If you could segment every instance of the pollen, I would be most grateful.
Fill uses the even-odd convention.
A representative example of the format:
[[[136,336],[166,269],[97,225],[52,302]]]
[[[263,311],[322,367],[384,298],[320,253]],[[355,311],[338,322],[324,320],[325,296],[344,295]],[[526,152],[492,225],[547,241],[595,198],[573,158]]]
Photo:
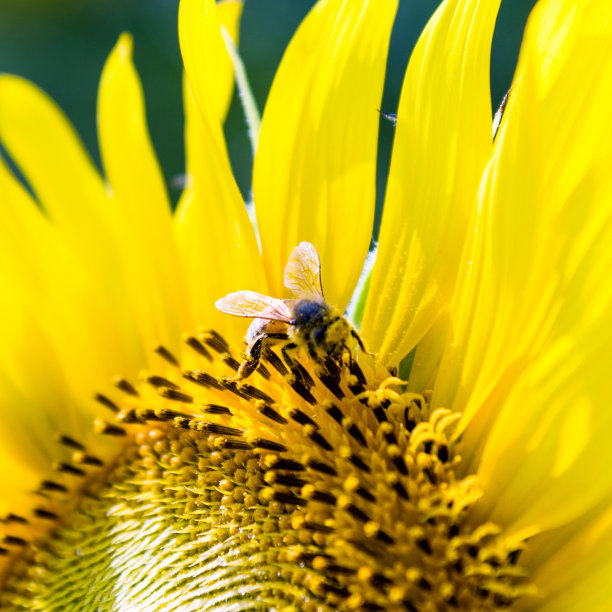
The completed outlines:
[[[155,349],[164,362],[163,372],[143,373],[139,381],[118,380],[116,397],[96,396],[109,418],[96,423],[99,434],[122,440],[121,453],[107,464],[75,439],[58,435],[58,443],[70,451],[72,460],[57,463],[58,479],[41,483],[42,505],[35,507],[33,521],[50,525],[47,530],[27,530],[29,518],[9,514],[2,552],[12,561],[0,598],[1,610],[217,610],[222,609],[472,611],[505,609],[531,589],[526,571],[519,564],[522,545],[506,540],[499,525],[475,522],[473,508],[480,496],[478,478],[464,471],[453,433],[458,416],[445,409],[430,409],[428,394],[411,393],[369,354],[341,363],[316,363],[300,348],[290,357],[267,347],[256,372],[245,382],[232,380],[239,366],[238,355],[218,333],[209,331],[186,338],[186,350],[180,360],[163,347]]]

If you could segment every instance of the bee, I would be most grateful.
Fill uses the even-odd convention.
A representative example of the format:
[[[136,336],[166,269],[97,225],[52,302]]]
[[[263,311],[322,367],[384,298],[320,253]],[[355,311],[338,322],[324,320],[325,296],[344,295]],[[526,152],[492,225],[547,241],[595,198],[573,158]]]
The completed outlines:
[[[238,291],[216,301],[215,306],[224,313],[254,319],[246,333],[247,346],[245,359],[240,366],[235,380],[241,380],[250,376],[257,368],[264,349],[278,342],[287,341],[281,351],[288,365],[292,363],[287,351],[303,346],[314,361],[320,364],[329,363],[329,359],[336,363],[340,363],[344,354],[351,356],[349,343],[353,337],[362,351],[366,351],[362,338],[340,312],[325,301],[322,288],[320,259],[316,249],[310,242],[301,242],[290,254],[284,273],[284,285],[294,293],[296,299],[278,299],[251,291]]]

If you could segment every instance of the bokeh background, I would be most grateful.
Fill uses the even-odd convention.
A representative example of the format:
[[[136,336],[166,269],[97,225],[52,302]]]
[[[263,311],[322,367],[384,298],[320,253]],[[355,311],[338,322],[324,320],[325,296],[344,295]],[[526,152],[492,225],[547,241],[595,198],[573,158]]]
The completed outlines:
[[[166,178],[171,199],[176,202],[180,192],[177,180],[184,168],[181,86],[181,64],[177,36],[177,18],[178,0],[0,0],[0,71],[19,74],[35,82],[52,96],[72,120],[94,160],[99,164],[96,137],[95,109],[98,80],[106,57],[122,31],[132,31],[135,41],[135,61],[144,85],[150,131]],[[256,99],[261,111],[283,51],[299,23],[314,4],[315,0],[245,0],[241,34],[241,51]],[[396,109],[404,71],[412,48],[421,30],[439,2],[432,0],[401,0],[391,45],[382,110],[393,113]],[[493,45],[491,84],[493,107],[497,107],[511,81],[525,22],[535,0],[503,0]],[[246,199],[250,191],[252,158],[240,104],[235,97],[225,127],[231,159],[240,189]],[[386,173],[393,135],[393,126],[382,118],[379,158],[377,225],[379,220]]]

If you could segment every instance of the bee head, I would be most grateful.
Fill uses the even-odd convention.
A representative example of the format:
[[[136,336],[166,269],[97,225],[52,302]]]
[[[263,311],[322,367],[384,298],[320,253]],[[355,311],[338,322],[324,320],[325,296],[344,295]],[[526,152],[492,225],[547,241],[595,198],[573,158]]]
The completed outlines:
[[[302,327],[317,324],[327,315],[329,309],[325,302],[320,301],[303,299],[304,300],[298,300],[293,307],[293,318],[290,323],[292,325]]]

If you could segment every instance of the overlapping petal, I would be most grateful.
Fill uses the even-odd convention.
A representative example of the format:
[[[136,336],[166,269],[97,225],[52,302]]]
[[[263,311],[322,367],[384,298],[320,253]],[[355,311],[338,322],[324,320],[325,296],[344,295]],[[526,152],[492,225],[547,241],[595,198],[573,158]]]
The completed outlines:
[[[122,260],[122,272],[125,276],[129,301],[133,308],[135,324],[145,342],[161,342],[173,350],[177,349],[182,330],[193,324],[188,310],[178,250],[172,234],[171,211],[164,182],[147,129],[142,88],[132,61],[132,41],[128,35],[122,35],[109,57],[102,73],[98,99],[98,136],[104,171],[109,187],[114,235],[119,244]]]
[[[602,300],[608,300],[607,281],[602,277],[600,286],[589,286],[586,279],[600,269],[590,250],[609,221],[609,207],[601,181],[603,162],[610,154],[612,126],[605,111],[612,86],[612,65],[610,61],[610,33],[606,31],[605,2],[592,2],[578,7],[573,3],[543,3],[533,15],[527,32],[513,91],[493,157],[481,187],[479,218],[473,241],[462,262],[461,288],[454,309],[454,333],[436,383],[437,402],[458,408],[466,407],[466,422],[520,360],[526,362],[566,334],[577,334],[602,308]],[[549,32],[563,32],[562,52],[556,50],[557,37],[551,41],[552,51],[540,40]],[[551,31],[551,20],[559,22]]]
[[[86,442],[92,432],[93,403],[88,400],[117,374],[132,376],[145,364],[152,343],[162,342],[171,348],[178,344],[182,330],[193,329],[183,292],[184,281],[172,230],[172,220],[163,182],[148,136],[141,87],[131,60],[131,40],[124,35],[109,57],[102,79],[99,103],[99,126],[102,155],[109,183],[106,187],[70,124],[51,100],[27,81],[7,75],[0,77],[0,138],[31,186],[44,212],[2,163],[0,175],[3,197],[1,232],[3,309],[1,362],[3,374],[2,393],[4,432],[2,447],[40,477],[56,452],[53,434],[62,431]],[[236,32],[238,12],[230,1],[220,11],[230,32]],[[225,107],[231,90],[231,70],[226,79]]]
[[[91,272],[65,238],[45,217],[27,192],[10,173],[4,163],[0,163],[0,189],[4,197],[0,213],[0,275],[3,281],[0,291],[3,316],[0,322],[0,330],[3,340],[0,350],[0,400],[3,426],[0,432],[0,444],[3,453],[11,454],[8,463],[21,462],[23,469],[31,472],[16,491],[22,491],[34,472],[42,473],[50,465],[55,447],[52,434],[60,432],[79,436],[87,442],[91,432],[92,407],[87,400],[123,367],[135,371],[134,356]]]
[[[394,146],[379,240],[380,244],[363,320],[362,331],[384,360],[395,364],[413,349],[448,305],[455,287],[458,264],[474,205],[476,188],[491,151],[491,117],[489,79],[490,46],[500,0],[477,1],[444,1],[429,22],[411,57],[401,95]]]
[[[380,103],[389,36],[397,7],[397,0],[329,0],[318,3],[304,21],[292,39],[277,73],[265,107],[253,177],[254,197],[269,285],[274,296],[288,295],[282,284],[282,272],[292,249],[303,239],[312,242],[319,251],[322,262],[324,290],[329,301],[343,309],[348,303],[362,268],[370,240],[374,210],[376,153]]]
[[[112,338],[114,328],[125,340],[121,353],[127,359],[116,364],[134,370],[129,361],[142,355],[141,342],[132,324],[130,307],[127,303],[124,279],[121,273],[121,259],[112,229],[112,210],[103,182],[68,120],[50,98],[29,82],[9,75],[0,77],[0,138],[24,175],[51,222],[47,221],[5,167],[2,172],[5,215],[13,215],[15,225],[7,220],[0,229],[6,235],[3,241],[6,245],[15,240],[15,258],[23,260],[25,252],[34,260],[30,272],[16,278],[17,286],[26,283],[48,266],[51,273],[67,263],[54,260],[47,243],[53,239],[57,248],[70,253],[71,267],[80,269],[81,276],[89,286],[92,301],[87,305],[97,312],[106,306],[106,313],[96,312],[98,336],[102,340]],[[72,288],[76,283],[74,271],[49,284],[49,288],[60,287],[67,281]],[[60,308],[68,309],[68,301],[60,301],[70,292],[58,294]],[[34,309],[44,296],[32,297]],[[119,302],[124,306],[117,312],[112,306]],[[60,314],[52,311],[48,322],[52,326],[53,316]],[[83,299],[80,299],[78,311],[83,312]],[[115,353],[116,344],[108,349]]]
[[[111,184],[108,191],[71,126],[52,101],[32,85],[17,77],[3,76],[0,80],[0,138],[32,187],[41,209],[5,166],[0,167],[3,202],[0,230],[4,306],[2,360],[3,382],[3,406],[21,407],[3,415],[7,439],[3,445],[33,469],[46,470],[51,462],[54,433],[62,432],[87,440],[92,432],[93,395],[119,373],[132,377],[144,363],[152,342],[177,343],[178,322],[184,314],[179,286],[180,270],[173,250],[170,217],[162,182],[154,183],[156,165],[146,131],[138,82],[129,59],[129,42],[124,39],[110,58],[102,88],[100,126],[103,154]],[[13,419],[27,420],[27,427],[7,424]]]
[[[607,3],[542,2],[530,18],[512,95],[495,150],[480,191],[480,214],[475,238],[464,259],[451,336],[434,389],[433,403],[464,411],[462,443],[472,461],[468,468],[477,469],[485,492],[480,506],[482,514],[507,526],[507,531],[527,537],[572,521],[610,495],[610,481],[597,475],[612,471],[612,456],[609,451],[612,422],[609,412],[609,377],[606,373],[612,358],[612,209],[612,184],[608,170],[612,156],[612,126],[606,104],[612,92],[612,24],[607,16]],[[572,490],[581,490],[579,495],[567,496]]]
[[[598,518],[584,517],[573,526],[569,535],[564,532],[561,536],[562,546],[556,547],[554,555],[538,564],[533,580],[540,586],[537,597],[525,599],[516,609],[523,611],[554,612],[560,610],[571,612],[580,612],[584,610],[606,610],[612,597],[612,585],[609,578],[612,567],[612,514],[608,506]]]
[[[233,88],[233,74],[232,65],[221,34],[221,27],[225,29],[234,41],[238,40],[239,25],[243,4],[242,0],[227,0],[217,3],[213,0],[181,0],[179,12],[179,37],[185,70],[196,102],[202,113],[206,116],[210,113],[219,123],[224,120],[228,110]]]
[[[0,136],[4,145],[27,179],[36,196],[56,225],[64,231],[71,242],[77,243],[84,239],[97,248],[101,237],[108,238],[104,233],[108,202],[103,182],[70,124],[57,106],[41,91],[26,80],[10,75],[1,75],[0,80]]]
[[[194,318],[197,324],[215,327],[236,341],[244,336],[244,322],[221,315],[214,307],[215,300],[232,291],[250,289],[265,292],[266,288],[261,259],[252,225],[232,174],[222,130],[222,120],[226,112],[233,75],[231,63],[221,37],[220,27],[224,27],[232,35],[237,36],[241,5],[233,1],[216,6],[213,1],[183,0],[180,8],[179,31],[187,78],[184,87],[186,126],[187,183],[177,210],[174,225],[189,288]],[[220,92],[224,92],[221,100],[216,97]]]

